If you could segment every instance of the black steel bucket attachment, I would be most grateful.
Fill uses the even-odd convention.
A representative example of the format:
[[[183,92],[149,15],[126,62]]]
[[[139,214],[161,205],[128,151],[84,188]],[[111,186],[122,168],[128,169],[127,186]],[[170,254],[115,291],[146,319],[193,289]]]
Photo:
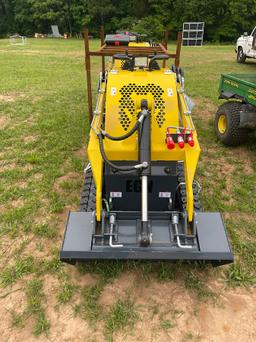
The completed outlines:
[[[186,261],[209,262],[215,265],[220,265],[233,262],[233,254],[230,247],[221,214],[217,212],[199,212],[195,213],[195,222],[196,232],[192,248],[180,248],[177,243],[177,237],[171,232],[169,219],[163,219],[163,215],[151,219],[150,224],[152,235],[152,241],[149,247],[141,247],[138,239],[137,232],[138,220],[123,218],[118,221],[118,240],[115,245],[111,247],[108,238],[102,242],[97,244],[94,231],[95,223],[93,213],[87,212],[70,212],[68,217],[64,239],[60,254],[60,259],[65,262],[70,263],[74,263],[77,261],[84,261],[102,259],[118,259],[125,260],[129,259],[138,260]]]

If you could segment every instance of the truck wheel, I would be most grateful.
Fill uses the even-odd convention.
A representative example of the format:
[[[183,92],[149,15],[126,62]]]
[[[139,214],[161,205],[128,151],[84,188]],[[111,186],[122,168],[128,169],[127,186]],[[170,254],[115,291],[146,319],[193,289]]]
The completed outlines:
[[[246,57],[246,56],[243,52],[243,51],[242,47],[239,47],[237,53],[237,62],[240,63],[245,63]]]
[[[240,114],[242,103],[234,101],[230,101],[223,104],[219,107],[215,117],[215,122],[214,124],[216,133],[218,137],[225,145],[230,146],[238,146],[246,140],[248,133],[247,129],[242,129],[239,127],[240,121]]]

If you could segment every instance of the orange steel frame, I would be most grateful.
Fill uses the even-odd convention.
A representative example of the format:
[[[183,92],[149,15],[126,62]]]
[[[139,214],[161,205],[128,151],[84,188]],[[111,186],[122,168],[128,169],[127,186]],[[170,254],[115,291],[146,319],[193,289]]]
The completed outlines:
[[[171,58],[175,58],[175,66],[179,68],[180,58],[180,54],[182,42],[182,32],[178,32],[177,45],[175,54],[169,53],[167,49],[168,41],[168,31],[166,30],[164,34],[164,39],[163,43],[159,43],[154,46],[145,47],[143,46],[107,46],[104,42],[104,28],[102,25],[100,30],[101,48],[97,51],[90,51],[89,46],[89,32],[87,28],[84,29],[84,36],[85,58],[85,64],[87,83],[87,95],[88,99],[89,119],[90,123],[91,123],[93,116],[92,91],[91,86],[91,65],[90,56],[102,56],[102,73],[104,76],[105,68],[105,56],[112,56],[118,53],[126,53],[134,55],[145,56],[157,54],[163,54],[167,55]],[[165,67],[166,61],[163,61],[163,67]]]

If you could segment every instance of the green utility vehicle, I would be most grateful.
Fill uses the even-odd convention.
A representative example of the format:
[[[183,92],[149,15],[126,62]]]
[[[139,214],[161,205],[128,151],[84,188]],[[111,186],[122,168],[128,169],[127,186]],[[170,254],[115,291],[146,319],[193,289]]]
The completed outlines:
[[[244,142],[247,138],[250,131],[256,129],[256,74],[227,74],[221,76],[219,88],[219,99],[223,99],[228,100],[219,107],[215,117],[215,130],[218,137],[226,146],[237,146]]]

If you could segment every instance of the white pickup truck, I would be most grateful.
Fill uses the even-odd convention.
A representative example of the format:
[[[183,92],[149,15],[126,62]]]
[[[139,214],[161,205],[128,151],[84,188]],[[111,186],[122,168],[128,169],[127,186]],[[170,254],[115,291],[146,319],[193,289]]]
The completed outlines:
[[[250,35],[246,32],[241,36],[238,38],[236,46],[237,60],[238,63],[244,63],[247,57],[248,58],[256,58],[256,27],[255,27]]]

